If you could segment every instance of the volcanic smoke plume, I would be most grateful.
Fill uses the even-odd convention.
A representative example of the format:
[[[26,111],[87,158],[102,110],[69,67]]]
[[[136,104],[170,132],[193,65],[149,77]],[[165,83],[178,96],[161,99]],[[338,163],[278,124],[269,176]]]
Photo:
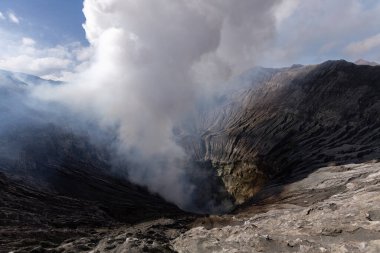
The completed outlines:
[[[176,143],[172,129],[191,115],[198,101],[212,94],[214,90],[220,90],[219,83],[255,64],[255,60],[271,41],[275,30],[275,21],[272,9],[281,1],[277,0],[262,1],[258,0],[212,0],[208,1],[196,0],[171,1],[167,0],[144,1],[126,0],[85,0],[83,9],[86,19],[84,27],[89,42],[94,54],[88,69],[77,76],[74,82],[56,87],[44,87],[37,89],[35,93],[39,98],[61,102],[83,115],[97,120],[102,127],[111,127],[117,129],[118,156],[129,162],[128,175],[132,181],[146,186],[153,191],[184,208],[191,206],[192,191],[195,186],[187,181],[184,172],[184,166],[188,159],[182,148]]]

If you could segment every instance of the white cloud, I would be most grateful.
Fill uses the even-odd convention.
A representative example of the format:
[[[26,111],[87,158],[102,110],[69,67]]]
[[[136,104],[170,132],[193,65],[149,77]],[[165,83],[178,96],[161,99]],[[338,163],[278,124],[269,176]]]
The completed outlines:
[[[9,12],[8,15],[9,20],[14,23],[17,24],[21,23],[20,22],[20,19],[18,18],[14,12]]]
[[[0,20],[5,20],[6,19],[3,13],[1,11],[0,13]]]
[[[274,14],[276,18],[277,25],[281,24],[284,20],[290,17],[296,10],[299,6],[300,4],[300,0],[289,0],[285,1],[282,1],[281,3],[274,7]]]
[[[75,73],[83,69],[89,58],[89,54],[84,52],[90,51],[78,43],[72,43],[64,45],[59,45],[51,47],[40,47],[36,41],[29,37],[16,38],[18,36],[8,32],[1,31],[0,49],[0,68],[12,71],[22,72],[48,78],[50,79],[67,81],[69,78],[73,78]],[[78,59],[78,55],[82,55],[79,61]]]
[[[354,55],[361,55],[366,53],[376,48],[380,48],[380,33],[373,36],[369,37],[357,42],[350,43],[344,50],[348,53]]]
[[[44,74],[50,72],[54,70],[59,70],[67,68],[71,62],[70,60],[53,57],[38,57],[27,55],[20,55],[18,56],[11,57],[4,59],[0,59],[0,66],[9,69],[16,71],[20,71],[22,72],[40,74],[38,75]]]
[[[353,61],[357,58],[352,54],[355,50],[356,53],[367,51],[366,55],[360,56],[372,61],[377,59],[380,55],[376,51],[377,37],[367,39],[375,34],[379,34],[380,14],[380,1],[333,0],[304,1],[296,0],[286,0],[274,8],[274,14],[277,21],[276,44],[272,49],[265,51],[265,56],[261,59],[260,64],[268,66],[288,66],[294,63],[310,64],[319,63],[326,60],[333,59],[345,59]],[[371,47],[373,53],[369,53]],[[349,43],[353,44],[346,48]]]
[[[74,50],[75,56],[76,54],[76,59],[80,62],[85,62],[89,60],[93,54],[93,48],[91,47],[81,47],[77,49],[79,50]]]
[[[25,46],[34,46],[36,44],[35,40],[34,40],[31,38],[27,37],[23,37],[22,40],[22,44]]]

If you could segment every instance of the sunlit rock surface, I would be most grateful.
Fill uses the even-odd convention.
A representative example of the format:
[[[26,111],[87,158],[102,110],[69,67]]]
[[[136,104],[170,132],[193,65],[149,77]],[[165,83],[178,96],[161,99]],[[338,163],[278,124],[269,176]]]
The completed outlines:
[[[283,186],[273,186],[264,190],[269,196],[258,203],[238,210],[234,214],[221,216],[213,216],[198,220],[195,227],[171,241],[175,250],[182,253],[191,252],[373,252],[380,252],[380,163],[368,163],[366,164],[350,164],[339,166],[332,166],[321,168],[300,181]],[[278,196],[276,192],[281,192]]]

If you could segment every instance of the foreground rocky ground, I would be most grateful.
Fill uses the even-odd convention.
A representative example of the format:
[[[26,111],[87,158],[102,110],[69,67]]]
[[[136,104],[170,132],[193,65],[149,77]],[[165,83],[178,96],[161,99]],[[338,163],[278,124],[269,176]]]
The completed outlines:
[[[24,227],[13,228],[13,234],[28,232],[42,235],[38,246],[20,248],[14,252],[184,252],[307,252],[380,252],[380,163],[375,161],[361,164],[352,164],[323,167],[299,181],[285,185],[275,185],[265,188],[259,196],[251,203],[236,209],[234,213],[226,215],[196,216],[185,215],[173,219],[163,218],[130,225],[122,224],[105,227],[68,229],[42,229],[34,230]],[[54,235],[60,233],[71,233],[71,237],[59,243],[53,241]],[[2,227],[0,244],[5,242],[4,235],[11,232]]]
[[[317,252],[380,252],[380,163],[367,163],[365,164],[351,164],[339,166],[331,166],[320,169],[300,181],[284,186],[273,186],[265,189],[263,195],[268,194],[269,198],[265,198],[250,207],[243,207],[233,215],[213,216],[197,220],[198,225],[171,241],[175,250],[179,252]],[[280,187],[282,192],[278,196],[269,194],[278,192]]]

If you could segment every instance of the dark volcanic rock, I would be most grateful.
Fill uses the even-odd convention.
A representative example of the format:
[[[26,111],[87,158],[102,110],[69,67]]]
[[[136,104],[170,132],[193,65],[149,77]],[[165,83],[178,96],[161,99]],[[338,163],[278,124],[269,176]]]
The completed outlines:
[[[127,180],[127,175],[116,175],[111,168],[109,147],[99,140],[91,140],[89,131],[73,129],[87,126],[78,119],[73,120],[64,109],[54,105],[39,105],[28,96],[30,81],[41,81],[40,79],[20,74],[7,74],[5,81],[0,78],[0,117],[0,252],[15,250],[23,252],[46,252],[43,250],[56,248],[67,239],[84,238],[93,242],[79,245],[82,247],[89,247],[101,239],[96,229],[112,227],[164,217],[174,217],[186,215],[183,211],[142,187],[133,184]],[[52,112],[58,109],[61,119]],[[4,73],[0,72],[0,77],[4,77]],[[74,252],[79,251],[75,247]]]
[[[3,160],[0,175],[0,239],[1,250],[20,250],[27,253],[38,246],[42,249],[56,248],[67,239],[84,238],[98,242],[102,237],[93,229],[108,227],[114,227],[162,217],[176,217],[186,215],[174,205],[168,203],[160,197],[149,192],[144,188],[133,184],[110,173],[108,165],[97,157],[95,148],[84,144],[86,139],[64,134],[54,127],[54,135],[49,138],[43,135],[49,136],[49,130],[33,131],[33,136],[38,142],[26,142],[31,146],[23,147],[23,160]],[[88,245],[97,245],[93,242]],[[76,149],[75,153],[72,148]]]
[[[380,67],[360,66],[344,61],[328,61],[320,65],[302,66],[273,70],[267,69],[268,74],[252,81],[252,88],[236,89],[222,104],[210,109],[201,111],[196,127],[197,131],[188,132],[183,138],[186,149],[199,161],[211,161],[225,183],[227,189],[240,204],[255,194],[262,185],[277,178],[284,180],[294,180],[301,177],[315,169],[331,164],[339,164],[372,160],[380,157]]]

